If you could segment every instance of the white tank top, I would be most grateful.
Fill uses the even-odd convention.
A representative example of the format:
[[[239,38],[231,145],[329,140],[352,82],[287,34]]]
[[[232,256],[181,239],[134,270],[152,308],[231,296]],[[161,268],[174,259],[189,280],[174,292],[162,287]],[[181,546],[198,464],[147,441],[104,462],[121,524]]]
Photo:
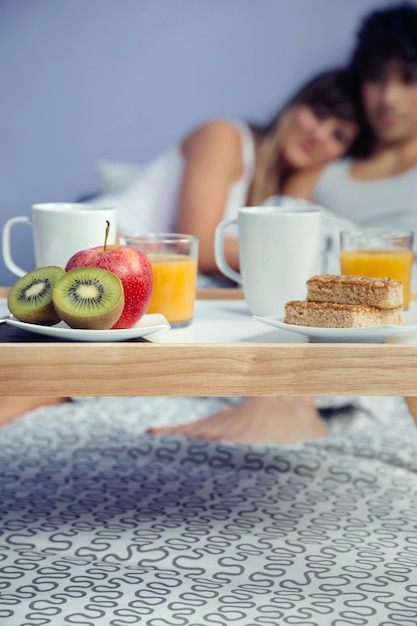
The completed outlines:
[[[96,205],[111,205],[116,206],[118,213],[118,229],[121,233],[136,234],[152,232],[175,232],[178,212],[178,200],[185,167],[185,160],[179,145],[160,156],[144,167],[136,179],[126,188],[117,192],[100,196],[92,202]],[[252,133],[246,124],[234,123],[241,134],[241,143],[243,170],[240,178],[230,186],[223,217],[228,218],[236,217],[239,208],[245,206],[249,187],[253,178],[255,163],[255,149]]]
[[[348,219],[360,227],[375,227],[392,229],[411,230],[415,232],[415,246],[417,242],[417,166],[397,175],[388,178],[375,181],[360,181],[351,177],[350,172],[352,159],[343,159],[331,163],[324,170],[316,186],[313,196],[313,201],[341,218]]]

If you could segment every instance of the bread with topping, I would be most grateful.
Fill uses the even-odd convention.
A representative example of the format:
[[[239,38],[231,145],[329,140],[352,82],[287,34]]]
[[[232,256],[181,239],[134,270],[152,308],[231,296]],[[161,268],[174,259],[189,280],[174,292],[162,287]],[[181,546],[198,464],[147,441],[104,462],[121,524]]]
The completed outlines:
[[[353,305],[361,305],[383,309],[394,309],[403,305],[403,287],[400,281],[389,278],[373,278],[356,275],[342,275],[325,274],[314,276],[307,281],[307,301],[312,302],[317,302]]]
[[[389,309],[382,309],[361,304],[340,304],[328,302],[294,301],[288,301],[285,306],[285,313],[284,322],[290,324],[302,326],[328,328],[358,328],[382,325],[387,324],[402,324],[402,306],[393,307]]]

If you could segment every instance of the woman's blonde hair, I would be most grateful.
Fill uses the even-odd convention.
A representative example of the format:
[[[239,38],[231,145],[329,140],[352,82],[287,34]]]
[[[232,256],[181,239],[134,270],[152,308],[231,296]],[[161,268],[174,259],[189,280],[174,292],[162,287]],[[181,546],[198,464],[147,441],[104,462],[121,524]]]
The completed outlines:
[[[335,117],[346,121],[357,122],[358,116],[348,74],[342,70],[331,70],[316,76],[301,88],[274,117],[269,124],[263,127],[251,125],[257,139],[256,162],[254,175],[249,193],[247,204],[253,206],[259,205],[268,197],[279,193],[284,181],[284,173],[281,166],[281,152],[287,130],[296,109],[302,105],[308,105],[322,117]]]

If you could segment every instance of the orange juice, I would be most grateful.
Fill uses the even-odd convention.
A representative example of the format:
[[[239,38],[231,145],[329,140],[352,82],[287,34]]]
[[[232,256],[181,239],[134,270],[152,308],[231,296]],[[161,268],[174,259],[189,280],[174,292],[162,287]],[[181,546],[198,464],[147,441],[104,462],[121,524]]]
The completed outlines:
[[[387,277],[399,280],[403,283],[404,303],[404,309],[408,309],[410,298],[410,289],[413,258],[412,251],[406,248],[393,247],[391,248],[364,248],[352,250],[342,250],[340,256],[342,274],[351,274],[362,275],[370,277]]]
[[[196,287],[197,267],[197,259],[186,255],[147,253],[152,266],[154,281],[153,295],[147,313],[162,313],[171,324],[189,322],[193,316]]]

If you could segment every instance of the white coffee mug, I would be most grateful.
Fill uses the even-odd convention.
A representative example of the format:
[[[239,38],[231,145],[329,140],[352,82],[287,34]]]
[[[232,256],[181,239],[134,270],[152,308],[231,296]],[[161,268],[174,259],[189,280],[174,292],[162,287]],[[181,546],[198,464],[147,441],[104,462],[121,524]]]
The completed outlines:
[[[221,221],[217,227],[215,235],[215,260],[221,272],[242,286],[247,304],[251,313],[257,315],[278,315],[284,312],[285,303],[290,300],[303,300],[306,296],[306,281],[318,272],[320,256],[320,226],[321,210],[318,206],[305,202],[296,201],[292,203],[287,201],[279,206],[244,207],[239,210],[237,218]],[[232,269],[225,260],[224,247],[225,230],[237,223],[238,229],[240,273]]]
[[[3,227],[3,255],[4,263],[11,272],[20,277],[28,273],[13,261],[11,251],[11,230],[17,223],[26,223],[32,227],[36,268],[52,265],[64,267],[72,255],[81,250],[104,244],[107,221],[111,222],[107,244],[115,243],[117,238],[117,211],[113,208],[96,208],[95,206],[82,203],[53,203],[33,204],[30,217],[24,216],[15,217],[8,220]]]

